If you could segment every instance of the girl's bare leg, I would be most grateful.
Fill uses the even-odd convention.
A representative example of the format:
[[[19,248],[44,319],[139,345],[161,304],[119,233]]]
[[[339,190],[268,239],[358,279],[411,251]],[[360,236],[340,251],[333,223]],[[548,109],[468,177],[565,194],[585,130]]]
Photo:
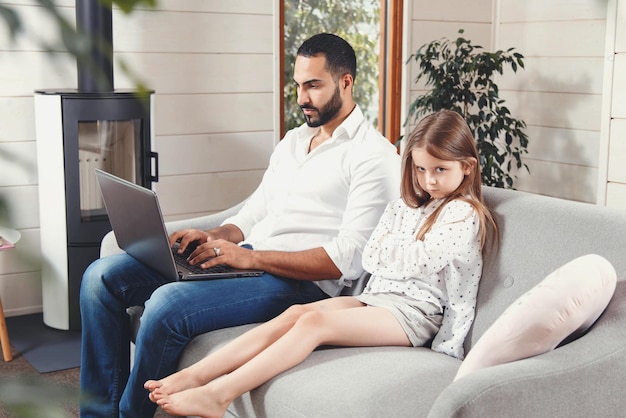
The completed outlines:
[[[305,305],[294,305],[275,318],[252,329],[235,339],[220,349],[194,364],[178,372],[159,380],[150,380],[145,383],[144,387],[150,391],[150,399],[154,401],[163,396],[202,385],[236,369],[251,359],[285,334],[295,323],[302,314],[311,310],[325,310],[340,309],[353,306],[363,306],[360,302],[353,298],[341,298],[336,298],[323,300]]]
[[[321,345],[356,346],[409,346],[410,342],[400,324],[390,312],[383,308],[365,307],[355,299],[349,297],[347,302],[342,302],[337,305],[345,304],[345,309],[324,310],[320,309],[312,310],[302,315],[298,321],[279,339],[246,363],[230,373],[210,382],[203,386],[161,397],[156,402],[168,413],[178,415],[197,415],[205,417],[222,417],[229,404],[240,395],[259,386],[273,377],[300,363],[316,348]]]

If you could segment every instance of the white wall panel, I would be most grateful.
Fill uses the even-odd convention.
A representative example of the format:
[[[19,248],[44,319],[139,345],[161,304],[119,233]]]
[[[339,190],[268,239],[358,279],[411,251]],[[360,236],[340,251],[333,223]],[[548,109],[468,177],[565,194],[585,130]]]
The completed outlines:
[[[205,53],[229,52],[234,53],[272,53],[273,41],[273,17],[269,15],[247,15],[180,12],[167,12],[139,11],[129,16],[124,15],[120,12],[114,13],[115,26],[114,35],[114,43],[116,51],[125,52],[165,52],[182,53],[186,52]]]
[[[576,130],[572,129],[535,126],[527,126],[526,132],[529,138],[529,142],[527,158],[532,159],[558,163],[580,165],[590,167],[596,167],[599,153],[599,132],[595,131]]]
[[[16,274],[24,272],[34,272],[40,270],[41,266],[41,255],[38,229],[21,230],[21,238],[14,249],[6,251],[0,251],[0,264],[3,274]]]
[[[603,73],[597,70],[604,65],[604,59],[600,57],[524,57],[525,67],[513,72],[508,66],[505,74],[497,79],[497,83],[501,90],[522,90],[539,92],[597,94],[601,94],[603,85]]]
[[[626,118],[626,53],[622,54],[616,54],[614,58],[613,84],[611,116],[617,118]]]
[[[122,59],[131,66],[134,72],[142,75],[142,81],[151,89],[155,90],[158,95],[168,94],[231,93],[271,93],[273,89],[273,54],[230,54],[222,53],[218,54],[166,53],[118,53],[116,56]],[[133,88],[133,82],[127,78],[123,72],[117,71],[115,81],[116,88]]]
[[[0,96],[0,142],[35,141],[34,112],[33,96],[29,95],[28,97],[4,97]]]
[[[626,119],[614,119],[611,121],[610,132],[609,152],[608,175],[608,182],[615,182],[626,183]]]
[[[272,10],[273,0],[256,0],[252,1],[248,0],[206,1],[208,0],[158,0],[158,10],[191,11],[197,13],[202,12],[225,13],[267,14]]]
[[[473,45],[480,45],[489,50],[491,31],[491,25],[483,23],[426,21],[416,21],[411,25],[410,40],[410,44],[407,52],[409,56],[413,54],[423,45],[434,40],[445,38],[453,42],[459,37],[458,30],[464,29],[462,36],[466,39],[470,40]],[[423,89],[425,84],[424,78],[416,85],[415,80],[419,72],[419,68],[413,59],[408,63],[409,71],[408,81],[410,90],[416,90]],[[453,44],[451,49],[455,49]]]
[[[491,23],[491,16],[492,0],[473,0],[470,4],[465,0],[456,0],[438,1],[434,2],[429,0],[414,0],[412,3],[412,12],[411,19],[417,21],[425,21],[429,20],[440,21],[474,22]]]
[[[39,0],[12,0],[8,1],[4,1],[4,3],[9,3],[17,5],[38,5],[42,2]],[[53,2],[59,6],[74,6],[75,2],[75,0],[56,0]]]
[[[0,142],[0,187],[7,186],[13,186],[36,185],[38,182],[37,171],[36,142]]]
[[[574,21],[550,22],[526,22],[502,24],[499,30],[499,38],[497,42],[497,49],[505,49],[513,46],[524,55],[529,57],[536,56],[600,57],[603,55],[603,51],[605,39],[605,20],[578,20]]]
[[[515,117],[523,120],[529,125],[591,131],[600,131],[601,95],[595,95],[520,91],[513,94],[509,92],[502,93],[501,97],[505,99],[510,110]]]
[[[69,59],[68,53],[56,53],[53,59],[43,52],[35,51],[19,51],[8,52],[0,52],[0,70],[3,80],[3,96],[32,96],[35,89],[51,88],[56,89],[77,87],[76,68],[75,62]]]
[[[222,133],[229,132],[260,131],[268,131],[273,129],[273,94],[210,94],[188,95],[163,95],[155,97],[155,135],[194,134],[212,132]]]
[[[213,173],[237,171],[262,170],[266,168],[275,142],[274,132],[252,132],[217,134],[182,135],[178,136],[157,136],[155,150],[159,153],[160,171],[161,176],[180,175],[187,175],[203,173]]]
[[[0,294],[6,316],[23,315],[41,311],[41,252],[39,248],[39,230],[21,230],[22,237],[14,249],[0,252]]]
[[[615,38],[615,52],[622,53],[626,53],[626,3],[622,0],[617,3],[616,31]]]
[[[601,20],[606,18],[606,1],[574,0],[500,0],[501,4],[501,13],[500,18],[501,22],[555,21],[590,19],[597,19]]]
[[[410,55],[425,43],[435,40],[438,40],[444,37],[452,41],[456,40],[459,35],[473,42],[471,44],[480,45],[489,50],[491,31],[491,25],[486,23],[438,21],[420,21],[414,23],[411,32],[411,49],[408,50]],[[459,29],[464,29],[463,35],[458,34]]]
[[[28,4],[33,2],[22,2],[25,4],[10,4],[11,8],[17,12],[22,22],[24,30],[21,33],[15,40],[11,40],[8,31],[3,28],[0,32],[0,49],[14,51],[43,51],[42,43],[44,43],[56,51],[64,51],[65,49],[58,48],[60,40],[56,23],[41,6]],[[62,2],[59,2],[58,13],[73,24],[75,15],[74,2],[68,5],[66,0]],[[20,3],[11,1],[10,3]]]
[[[530,170],[530,174],[524,171],[519,171],[519,176],[515,184],[517,189],[529,192],[584,202],[595,203],[597,190],[597,170],[593,168],[575,165],[563,164],[557,163],[550,161],[542,161],[527,159],[526,162]]]
[[[2,301],[5,314],[6,317],[24,315],[40,312],[42,311],[41,278],[41,273],[38,271],[29,271],[16,274],[0,274],[0,294]],[[0,268],[2,268],[2,262],[0,262]]]
[[[626,210],[626,184],[622,183],[615,183],[609,182],[607,186],[607,206],[615,208],[620,209]]]
[[[155,186],[164,213],[167,213],[166,220],[178,215],[194,213],[205,214],[219,211],[235,205],[251,194],[259,184],[265,169],[256,171],[237,171],[212,174],[201,174],[185,176],[171,176],[162,178]]]
[[[8,212],[8,217],[11,223],[11,227],[19,230],[39,227],[39,203],[38,186],[33,185],[31,186],[22,186],[2,187],[0,190],[0,198],[4,203]]]
[[[607,33],[607,44],[605,53],[608,66],[605,71],[605,91],[606,96],[603,101],[603,116],[602,155],[603,159],[600,169],[598,196],[598,200],[608,206],[626,209],[626,95],[624,91],[626,87],[626,2],[622,0],[613,0],[608,2]]]

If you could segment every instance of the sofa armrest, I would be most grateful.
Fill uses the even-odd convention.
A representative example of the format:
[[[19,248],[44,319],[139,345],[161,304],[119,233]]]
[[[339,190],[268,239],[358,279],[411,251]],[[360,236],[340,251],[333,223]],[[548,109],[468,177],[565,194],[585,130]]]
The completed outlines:
[[[576,340],[545,354],[530,358],[479,370],[452,383],[438,396],[429,414],[428,418],[511,416],[547,417],[562,416],[622,416],[624,407],[623,384],[626,373],[626,329],[623,325],[626,320],[626,281],[618,281],[614,296],[603,314],[586,335]]]
[[[190,228],[193,229],[207,230],[218,226],[227,218],[237,213],[243,205],[245,201],[243,201],[232,207],[216,213],[204,216],[192,218],[169,222],[166,222],[165,226],[169,234],[178,230]],[[111,231],[105,235],[101,243],[100,254],[100,258],[107,256],[124,252],[117,244],[113,231]]]

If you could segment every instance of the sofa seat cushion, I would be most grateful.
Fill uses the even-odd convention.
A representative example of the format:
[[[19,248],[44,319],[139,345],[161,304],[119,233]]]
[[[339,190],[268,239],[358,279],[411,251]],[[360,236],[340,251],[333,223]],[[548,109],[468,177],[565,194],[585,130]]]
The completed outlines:
[[[394,405],[393,416],[427,416],[430,408],[441,391],[450,384],[460,364],[459,360],[426,348],[384,347],[358,348],[319,348],[301,364],[236,400],[229,408],[229,413],[235,417],[268,417],[275,418],[318,417],[322,418],[333,417],[377,418],[389,416],[389,405]],[[194,338],[187,347],[181,360],[180,367],[185,367],[196,362],[211,352],[255,325],[246,325],[211,332]]]

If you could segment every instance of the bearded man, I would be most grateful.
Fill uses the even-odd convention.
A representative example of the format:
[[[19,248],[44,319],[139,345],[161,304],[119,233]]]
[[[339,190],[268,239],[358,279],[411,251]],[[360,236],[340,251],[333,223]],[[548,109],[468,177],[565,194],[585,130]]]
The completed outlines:
[[[293,304],[307,303],[338,295],[364,274],[361,259],[363,248],[388,202],[399,197],[400,163],[395,147],[367,122],[352,96],[356,67],[355,51],[345,40],[333,34],[323,33],[307,39],[298,50],[293,79],[306,123],[288,132],[275,149],[261,183],[239,212],[216,228],[206,231],[188,229],[172,233],[169,244],[177,243],[181,252],[191,245],[197,246],[188,260],[207,268],[220,263],[234,267],[262,269],[266,272],[259,277],[189,282],[177,282],[164,278],[127,254],[114,255],[96,260],[85,272],[81,287],[82,348],[81,373],[81,391],[84,395],[81,410],[82,417],[153,417],[156,406],[149,398],[143,383],[149,379],[160,379],[176,371],[179,359],[187,343],[196,336],[213,330],[269,320]],[[129,342],[131,337],[127,307],[146,306],[136,340],[135,361],[130,372]]]

